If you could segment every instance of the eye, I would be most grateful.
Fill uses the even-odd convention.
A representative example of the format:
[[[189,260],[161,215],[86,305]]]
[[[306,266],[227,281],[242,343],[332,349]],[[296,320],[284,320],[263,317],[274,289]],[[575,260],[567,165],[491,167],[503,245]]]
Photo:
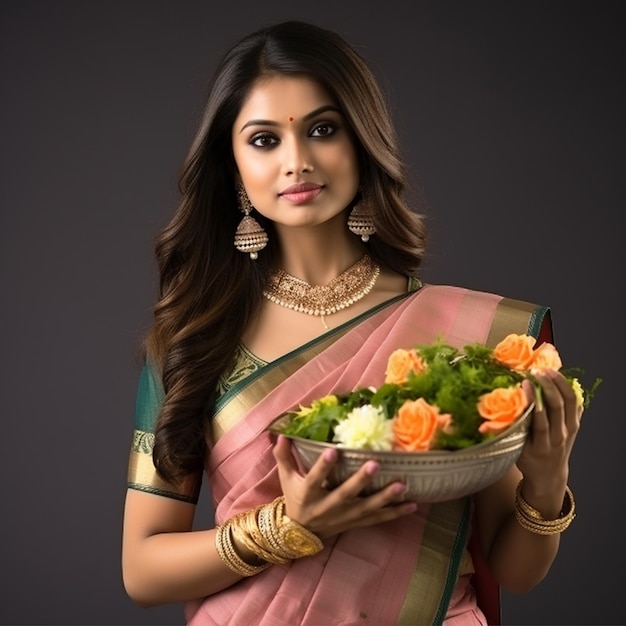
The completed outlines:
[[[338,127],[333,123],[329,122],[322,122],[315,125],[310,132],[310,136],[315,137],[327,137],[335,133]]]
[[[249,143],[254,146],[258,148],[268,148],[278,143],[278,139],[273,135],[269,133],[259,133],[250,138]]]

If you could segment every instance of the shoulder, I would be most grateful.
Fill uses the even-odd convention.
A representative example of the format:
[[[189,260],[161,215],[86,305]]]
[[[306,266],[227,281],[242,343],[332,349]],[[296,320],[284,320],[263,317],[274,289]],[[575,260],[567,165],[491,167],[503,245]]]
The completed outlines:
[[[423,294],[427,293],[429,298],[443,302],[464,299],[470,300],[478,306],[482,303],[486,305],[491,305],[495,302],[512,309],[518,308],[526,310],[534,309],[538,307],[544,307],[545,305],[522,299],[514,298],[509,295],[493,292],[473,289],[461,286],[446,284],[419,283]]]
[[[460,328],[471,326],[475,328],[483,327],[487,333],[488,343],[497,342],[509,333],[526,334],[539,337],[542,331],[551,332],[551,317],[550,308],[546,305],[507,296],[497,293],[472,289],[453,285],[425,284],[414,297],[419,298],[420,307],[426,307],[432,316]]]

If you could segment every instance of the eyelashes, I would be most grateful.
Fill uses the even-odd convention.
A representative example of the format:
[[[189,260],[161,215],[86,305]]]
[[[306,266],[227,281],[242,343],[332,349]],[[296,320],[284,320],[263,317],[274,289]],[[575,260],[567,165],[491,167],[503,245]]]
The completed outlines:
[[[276,134],[266,131],[254,134],[247,142],[255,148],[264,149],[269,149],[280,143],[280,139]],[[314,124],[308,133],[308,137],[315,139],[325,139],[335,134],[339,128],[338,124],[326,121]]]
[[[323,122],[315,125],[311,131],[310,136],[315,137],[327,137],[332,135],[336,132],[337,126],[333,123],[327,122]],[[319,133],[318,131],[322,130],[323,128],[323,132]]]
[[[258,133],[249,139],[249,144],[257,148],[269,148],[278,143],[278,139],[274,135],[270,133]]]

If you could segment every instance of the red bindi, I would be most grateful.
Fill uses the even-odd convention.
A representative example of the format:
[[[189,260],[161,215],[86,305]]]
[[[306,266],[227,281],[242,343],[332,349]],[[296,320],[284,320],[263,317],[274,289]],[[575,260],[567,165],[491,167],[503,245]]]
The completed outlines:
[[[293,122],[294,120],[295,119],[291,116],[288,117],[289,122]]]

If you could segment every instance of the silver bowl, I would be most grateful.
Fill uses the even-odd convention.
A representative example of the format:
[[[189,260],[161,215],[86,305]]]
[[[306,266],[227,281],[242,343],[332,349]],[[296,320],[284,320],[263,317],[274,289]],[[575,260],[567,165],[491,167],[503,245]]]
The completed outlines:
[[[283,435],[292,440],[305,469],[309,469],[326,448],[336,448],[339,452],[339,457],[329,476],[330,487],[340,484],[357,470],[366,460],[373,459],[380,462],[380,470],[363,494],[371,493],[398,479],[407,485],[406,499],[429,503],[450,500],[475,493],[497,481],[517,461],[527,436],[533,404],[531,404],[520,418],[492,439],[463,449],[454,451],[434,450],[419,452],[379,451],[346,448],[329,443],[315,441],[295,436]],[[283,414],[271,423],[268,430],[277,435],[290,418],[289,414]]]

